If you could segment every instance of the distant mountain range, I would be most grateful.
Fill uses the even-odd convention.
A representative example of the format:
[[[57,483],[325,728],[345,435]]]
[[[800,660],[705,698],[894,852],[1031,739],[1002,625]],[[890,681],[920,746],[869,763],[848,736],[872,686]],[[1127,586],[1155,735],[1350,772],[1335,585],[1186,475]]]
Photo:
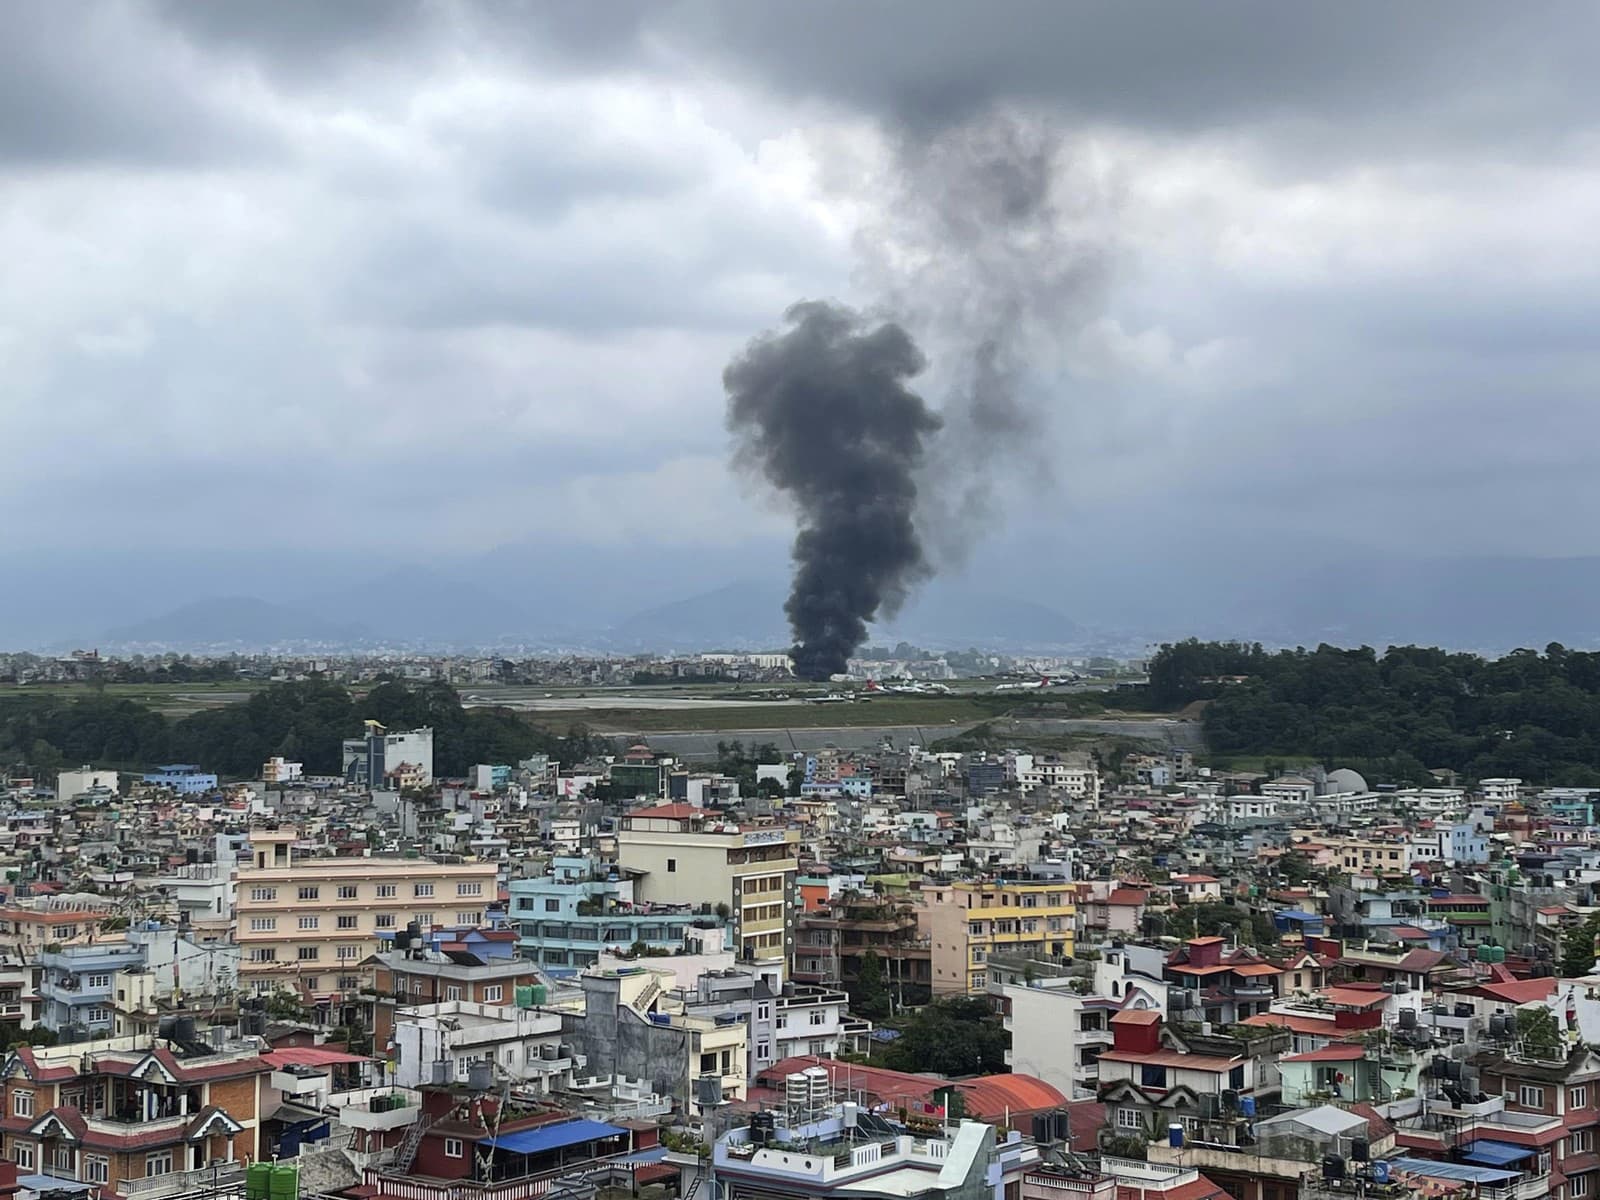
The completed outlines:
[[[324,619],[298,609],[250,597],[219,597],[194,601],[157,616],[105,631],[98,641],[101,645],[136,648],[216,650],[224,649],[255,650],[279,646],[315,644],[350,645],[369,640],[369,633],[356,624]]]
[[[875,638],[944,647],[978,645],[1000,649],[1011,647],[1045,648],[1080,643],[1086,631],[1063,614],[1033,601],[979,591],[941,581],[914,599],[900,615],[876,627]],[[614,645],[655,649],[702,649],[716,647],[785,646],[791,639],[784,614],[787,580],[774,580],[740,580],[714,590],[644,610],[618,623],[608,634]]]
[[[343,562],[263,575],[245,568],[210,572],[196,562],[184,582],[216,578],[215,594],[163,600],[145,572],[102,561],[37,568],[28,585],[0,591],[0,650],[32,647],[207,651],[318,648],[372,648],[637,651],[780,647],[791,638],[782,611],[789,578],[786,564],[750,554],[677,558],[652,550],[553,550],[518,547],[434,568],[402,568],[364,578]],[[970,579],[936,578],[896,618],[873,631],[873,640],[1004,650],[1140,650],[1145,643],[1189,636],[1243,638],[1275,645],[1420,643],[1491,652],[1558,641],[1574,647],[1600,647],[1600,558],[1237,558],[1230,568],[1197,548],[1190,555],[1137,553],[1030,562],[1027,573],[975,569]],[[720,577],[732,582],[697,589],[696,582]],[[307,579],[328,581],[323,591],[306,588]]]

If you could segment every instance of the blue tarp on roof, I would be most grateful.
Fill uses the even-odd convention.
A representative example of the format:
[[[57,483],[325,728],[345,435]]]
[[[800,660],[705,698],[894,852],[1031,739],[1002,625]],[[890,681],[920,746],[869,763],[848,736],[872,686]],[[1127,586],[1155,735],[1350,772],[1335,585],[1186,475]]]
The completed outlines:
[[[1536,1148],[1518,1145],[1491,1139],[1479,1139],[1468,1145],[1464,1152],[1464,1158],[1471,1162],[1491,1166],[1505,1166],[1534,1156],[1537,1152]]]
[[[1408,1157],[1390,1160],[1391,1166],[1428,1177],[1493,1185],[1521,1178],[1522,1172],[1501,1170],[1464,1163],[1448,1163]]]
[[[626,1134],[626,1130],[613,1125],[589,1119],[581,1119],[537,1127],[486,1140],[485,1144],[493,1148],[521,1154],[533,1154],[567,1147],[598,1139]]]

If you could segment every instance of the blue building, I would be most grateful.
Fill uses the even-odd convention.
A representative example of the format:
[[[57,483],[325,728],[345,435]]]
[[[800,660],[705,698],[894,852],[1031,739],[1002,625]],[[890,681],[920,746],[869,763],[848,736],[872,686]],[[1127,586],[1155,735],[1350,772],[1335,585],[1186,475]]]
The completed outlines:
[[[41,969],[39,987],[39,1024],[56,1033],[75,1025],[95,1036],[110,1036],[115,1028],[114,985],[118,972],[130,969],[138,970],[145,965],[144,947],[120,943],[101,946],[73,946],[41,953],[36,960]]]
[[[159,767],[156,771],[144,774],[143,779],[144,784],[168,787],[180,795],[204,795],[216,790],[218,786],[217,774],[202,772],[197,764],[170,764]]]
[[[632,880],[617,873],[613,867],[584,856],[556,856],[550,875],[510,881],[510,922],[520,935],[518,944],[521,954],[558,974],[595,964],[602,950],[626,950],[641,941],[648,949],[675,952],[683,949],[692,929],[720,928],[725,922],[706,906],[699,913],[691,906],[635,903]]]

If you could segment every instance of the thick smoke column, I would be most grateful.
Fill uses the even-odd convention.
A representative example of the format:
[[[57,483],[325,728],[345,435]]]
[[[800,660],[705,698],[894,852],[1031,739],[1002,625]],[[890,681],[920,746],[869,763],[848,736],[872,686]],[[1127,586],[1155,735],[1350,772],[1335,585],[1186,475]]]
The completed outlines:
[[[918,478],[927,440],[942,422],[906,384],[927,365],[910,336],[896,323],[870,325],[852,310],[824,302],[802,302],[786,312],[789,329],[757,338],[723,373],[729,400],[727,423],[736,441],[736,463],[756,472],[795,503],[799,526],[792,552],[796,569],[786,610],[796,641],[791,653],[796,674],[816,681],[844,671],[850,654],[865,640],[868,623],[899,608],[910,586],[930,573],[917,528]]]

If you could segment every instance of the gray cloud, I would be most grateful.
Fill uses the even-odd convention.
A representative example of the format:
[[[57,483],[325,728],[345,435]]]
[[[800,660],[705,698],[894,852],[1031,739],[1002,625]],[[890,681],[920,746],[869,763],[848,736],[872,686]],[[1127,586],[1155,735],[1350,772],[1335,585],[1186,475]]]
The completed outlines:
[[[263,547],[339,547],[365,535],[375,495],[400,524],[392,541],[429,556],[553,533],[601,546],[623,537],[763,554],[784,540],[782,520],[741,495],[723,468],[721,365],[800,295],[900,309],[931,358],[930,401],[972,389],[948,357],[955,327],[1004,330],[1014,351],[994,366],[1031,406],[997,414],[1026,435],[1027,450],[992,449],[955,419],[944,442],[1012,498],[973,570],[1069,587],[1077,561],[1211,542],[1262,568],[1309,553],[1600,553],[1587,517],[1600,493],[1583,451],[1600,433],[1592,331],[1600,296],[1600,112],[1587,58],[1600,18],[1591,6],[1387,5],[957,3],[931,0],[781,5],[691,0],[627,4],[191,3],[120,0],[83,8],[24,0],[7,8],[0,46],[0,256],[0,433],[15,450],[0,495],[31,518],[7,530],[11,547],[235,545],[242,528]],[[980,160],[995,112],[1044,138],[1053,196],[1037,240],[973,255],[1007,191],[960,193],[930,154],[931,133],[973,128]],[[883,257],[910,245],[922,255],[916,270]],[[1017,254],[1045,264],[1014,288]]]

